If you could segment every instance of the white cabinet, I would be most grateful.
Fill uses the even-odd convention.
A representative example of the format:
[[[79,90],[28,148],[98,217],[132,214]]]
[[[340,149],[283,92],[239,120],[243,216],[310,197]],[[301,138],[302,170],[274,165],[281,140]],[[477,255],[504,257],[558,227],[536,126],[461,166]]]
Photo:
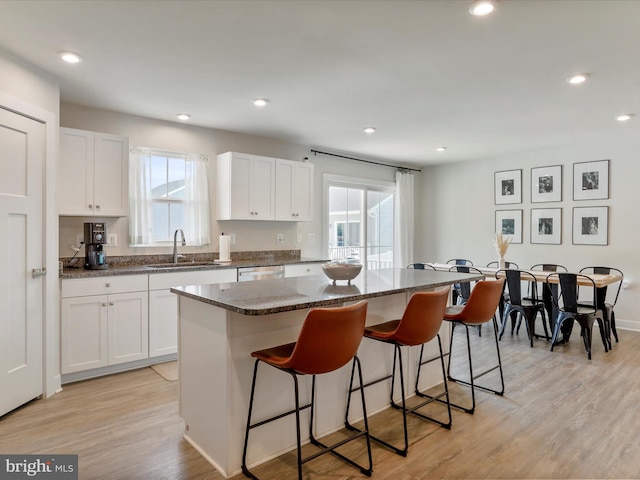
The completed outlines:
[[[171,287],[196,284],[225,283],[235,283],[237,279],[237,269],[203,270],[199,271],[149,274],[149,357],[177,353],[177,328],[178,314],[177,295],[169,291]]]
[[[274,190],[275,186],[275,159],[253,155],[230,152],[217,156],[218,220],[274,220],[275,198]]]
[[[285,265],[285,278],[294,277],[323,274],[321,263],[306,263],[304,264],[297,264]]]
[[[311,221],[313,209],[313,164],[305,162],[297,162],[286,160],[276,159],[275,214],[275,219],[287,221]]]
[[[148,358],[148,275],[130,276],[68,279],[62,280],[61,321],[61,373],[65,374]]]
[[[60,128],[60,150],[58,174],[58,215],[83,216],[128,216],[128,167],[129,145],[127,137],[67,128]]]

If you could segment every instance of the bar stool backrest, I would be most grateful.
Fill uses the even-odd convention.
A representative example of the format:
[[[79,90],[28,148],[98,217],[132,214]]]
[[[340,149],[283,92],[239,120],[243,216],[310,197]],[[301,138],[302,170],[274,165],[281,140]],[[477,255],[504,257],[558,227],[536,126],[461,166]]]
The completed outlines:
[[[450,288],[446,287],[432,292],[420,292],[416,293],[412,296],[394,333],[391,338],[404,345],[412,346],[426,343],[433,339],[438,333],[443,320],[445,310],[447,305]]]
[[[332,308],[313,308],[307,314],[294,349],[288,361],[280,367],[293,370],[299,373],[312,375],[326,373],[339,369],[353,359],[356,354],[363,337],[366,319],[367,305],[365,300],[349,306]]]
[[[474,287],[468,301],[461,312],[455,316],[472,325],[485,323],[493,319],[501,297],[505,279],[503,278],[498,280],[487,280],[478,282]]]

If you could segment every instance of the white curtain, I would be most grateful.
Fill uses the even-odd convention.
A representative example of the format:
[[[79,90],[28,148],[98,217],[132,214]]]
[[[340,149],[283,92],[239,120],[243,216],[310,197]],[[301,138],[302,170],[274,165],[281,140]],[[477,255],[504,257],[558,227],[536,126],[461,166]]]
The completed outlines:
[[[187,244],[192,245],[206,245],[210,243],[209,203],[207,166],[207,162],[206,158],[191,155],[187,157],[186,162],[184,225],[184,230]]]
[[[185,177],[183,230],[185,234],[187,245],[205,245],[210,243],[209,196],[207,166],[207,158],[199,155],[164,151],[138,147],[132,147],[130,155],[130,200],[129,239],[131,245],[153,245],[155,241],[153,233],[153,222],[152,213],[153,201],[151,183],[151,158],[155,155],[184,159],[186,168]]]
[[[152,201],[150,175],[150,162],[151,154],[150,149],[132,148],[130,153],[129,170],[129,241],[130,245],[148,245],[153,242],[152,235]]]
[[[394,263],[397,268],[402,268],[414,261],[413,257],[414,247],[414,177],[412,173],[399,170],[396,174],[395,233]]]

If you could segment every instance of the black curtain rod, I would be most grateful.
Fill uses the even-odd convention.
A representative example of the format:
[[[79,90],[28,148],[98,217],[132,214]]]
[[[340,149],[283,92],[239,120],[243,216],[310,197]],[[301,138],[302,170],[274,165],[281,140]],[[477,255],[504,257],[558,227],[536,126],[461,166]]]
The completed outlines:
[[[400,166],[387,164],[373,161],[361,159],[332,153],[321,151],[311,149],[310,151],[315,154],[320,154],[332,156],[361,162],[383,166],[403,170],[407,170],[412,171],[421,172],[421,170],[407,167],[402,167]]]

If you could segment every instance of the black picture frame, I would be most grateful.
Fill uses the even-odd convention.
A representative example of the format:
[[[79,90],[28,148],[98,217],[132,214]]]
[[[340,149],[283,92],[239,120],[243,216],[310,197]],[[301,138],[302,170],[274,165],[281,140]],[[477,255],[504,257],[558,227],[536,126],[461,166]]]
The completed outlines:
[[[595,206],[591,207],[573,207],[573,237],[572,241],[574,245],[599,245],[603,246],[608,245],[608,237],[609,231],[608,218],[609,206]]]
[[[530,235],[532,244],[543,244],[558,245],[562,243],[562,208],[541,208],[539,209],[531,209],[531,226]]]
[[[553,165],[555,166],[535,167],[531,169],[531,203],[557,202],[562,201],[562,165]]]
[[[522,169],[516,170],[494,172],[494,196],[496,205],[513,204],[517,204],[522,203]]]
[[[495,210],[495,233],[502,233],[503,237],[507,237],[511,238],[511,244],[519,244],[523,243],[522,232],[522,228],[523,210]]]
[[[582,200],[588,200],[609,199],[609,174],[610,160],[598,160],[600,161],[579,162],[573,164],[573,199],[577,201]]]

